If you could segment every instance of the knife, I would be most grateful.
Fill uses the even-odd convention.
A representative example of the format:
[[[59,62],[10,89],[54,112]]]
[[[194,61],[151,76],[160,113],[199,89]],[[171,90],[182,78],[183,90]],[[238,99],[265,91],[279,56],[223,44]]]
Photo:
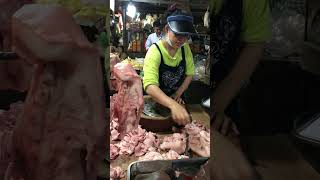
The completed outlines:
[[[190,134],[186,133],[186,144],[185,155],[189,156],[191,158],[192,157],[192,153],[190,153],[189,148],[189,135]],[[193,119],[192,120],[192,116],[187,106],[187,103],[185,106],[187,112],[188,112],[190,120],[190,123],[192,123]]]

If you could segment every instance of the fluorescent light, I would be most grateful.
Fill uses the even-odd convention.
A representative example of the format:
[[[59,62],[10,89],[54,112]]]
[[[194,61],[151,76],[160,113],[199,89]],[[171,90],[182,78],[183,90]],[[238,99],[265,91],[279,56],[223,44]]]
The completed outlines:
[[[115,0],[110,0],[110,7],[114,13],[115,10]]]
[[[127,14],[129,17],[134,18],[136,14],[136,7],[130,2],[128,5],[127,10]]]

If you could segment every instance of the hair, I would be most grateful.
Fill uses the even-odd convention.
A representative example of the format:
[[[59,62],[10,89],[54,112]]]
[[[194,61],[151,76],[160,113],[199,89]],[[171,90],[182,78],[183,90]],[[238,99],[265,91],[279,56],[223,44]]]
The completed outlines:
[[[160,27],[161,29],[162,25],[160,19],[157,19],[157,20],[153,22],[153,27]]]
[[[167,23],[167,17],[178,14],[191,15],[192,15],[189,7],[185,4],[177,2],[178,3],[175,3],[171,5],[169,5],[169,6],[165,13],[164,12],[164,16],[160,19],[160,21],[162,25],[166,25]]]

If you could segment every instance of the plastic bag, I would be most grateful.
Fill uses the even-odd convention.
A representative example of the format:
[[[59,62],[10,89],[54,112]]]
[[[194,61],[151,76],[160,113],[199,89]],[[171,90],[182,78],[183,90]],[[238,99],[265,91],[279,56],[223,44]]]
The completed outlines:
[[[209,11],[209,7],[208,7],[206,12],[204,16],[204,27],[207,27],[208,29],[210,21],[209,15],[210,15]]]
[[[300,56],[302,52],[301,46],[304,40],[305,21],[304,10],[304,0],[284,0],[280,1],[271,1],[272,23],[272,38],[267,42],[265,50],[265,55],[278,58],[285,57],[293,57]]]

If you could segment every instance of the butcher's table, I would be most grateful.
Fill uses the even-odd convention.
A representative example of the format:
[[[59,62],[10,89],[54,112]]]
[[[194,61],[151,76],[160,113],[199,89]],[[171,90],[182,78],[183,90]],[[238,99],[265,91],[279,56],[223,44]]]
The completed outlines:
[[[210,119],[208,114],[202,106],[197,104],[190,104],[192,105],[187,105],[187,107],[192,117],[193,121],[197,121],[203,123],[208,129],[210,125]],[[133,155],[129,157],[127,156],[122,156],[124,157],[118,156],[116,160],[111,161],[111,166],[113,167],[120,166],[122,170],[128,171],[127,170],[128,166],[133,162],[138,160],[138,157],[136,157]],[[158,136],[162,136],[162,134],[157,134]],[[167,134],[165,135],[169,135],[171,134]],[[127,178],[123,178],[123,180],[125,179]],[[127,175],[127,173],[124,174]],[[156,133],[158,132],[153,132]]]

